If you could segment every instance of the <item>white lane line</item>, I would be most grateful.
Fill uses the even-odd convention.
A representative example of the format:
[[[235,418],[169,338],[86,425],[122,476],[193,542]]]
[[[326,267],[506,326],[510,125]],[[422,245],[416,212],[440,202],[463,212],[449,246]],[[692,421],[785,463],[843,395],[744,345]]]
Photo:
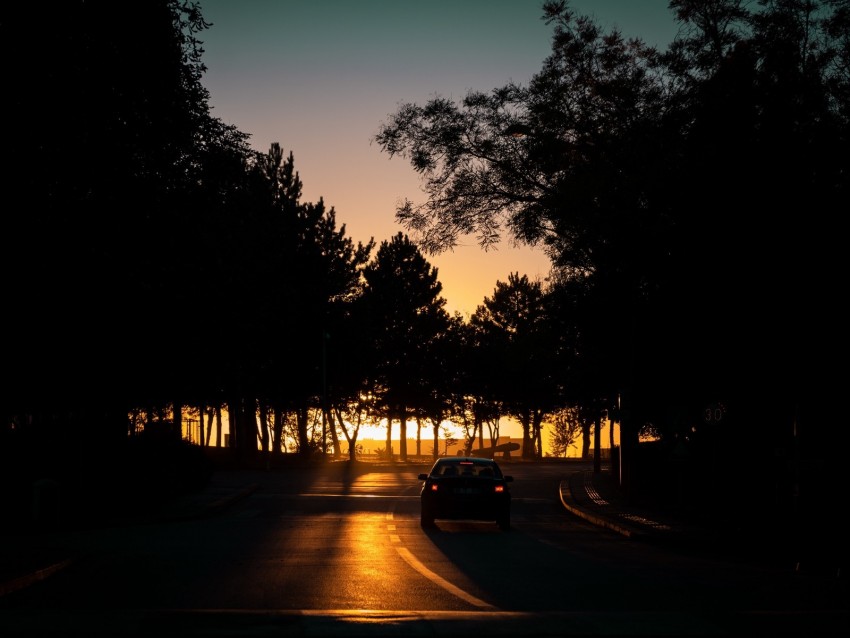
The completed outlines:
[[[477,607],[488,609],[497,609],[494,606],[472,595],[456,586],[430,570],[416,558],[412,554],[407,548],[396,546],[396,550],[403,559],[413,568],[431,581],[444,589],[454,595]]]
[[[441,587],[450,593],[475,606],[484,609],[493,610],[497,610],[498,608],[476,597],[443,578],[429,569],[410,552],[407,548],[400,545],[401,540],[398,535],[391,534],[390,538],[396,550],[403,559],[413,568],[425,577],[435,584]],[[387,512],[386,516],[388,531],[395,531],[394,518],[394,508]]]

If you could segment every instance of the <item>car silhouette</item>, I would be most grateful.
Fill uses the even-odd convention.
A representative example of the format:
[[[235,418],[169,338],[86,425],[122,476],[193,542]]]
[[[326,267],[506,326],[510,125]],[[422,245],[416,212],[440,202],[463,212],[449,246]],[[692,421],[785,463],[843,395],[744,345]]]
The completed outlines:
[[[496,523],[502,531],[510,530],[511,495],[509,485],[513,480],[512,476],[503,474],[496,461],[488,458],[468,457],[442,457],[437,460],[427,474],[419,474],[417,479],[423,482],[420,494],[421,527],[433,528],[437,519],[455,520],[491,521]]]

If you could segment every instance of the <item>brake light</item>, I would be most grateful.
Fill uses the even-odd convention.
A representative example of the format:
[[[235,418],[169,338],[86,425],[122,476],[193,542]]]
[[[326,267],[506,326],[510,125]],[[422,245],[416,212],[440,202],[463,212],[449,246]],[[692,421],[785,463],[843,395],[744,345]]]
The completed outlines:
[[[435,492],[438,491],[438,486],[436,483],[432,483],[431,486],[431,491]]]
[[[505,487],[506,486],[498,484],[500,485],[496,485],[495,488],[494,487],[496,493],[504,492]]]

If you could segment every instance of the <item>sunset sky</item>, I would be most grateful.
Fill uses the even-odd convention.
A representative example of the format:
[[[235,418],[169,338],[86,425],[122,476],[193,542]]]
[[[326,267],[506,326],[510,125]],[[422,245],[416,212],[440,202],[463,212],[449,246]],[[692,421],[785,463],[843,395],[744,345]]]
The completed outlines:
[[[207,70],[203,82],[209,92],[214,116],[250,135],[253,148],[264,152],[276,141],[287,154],[291,151],[304,186],[302,201],[315,203],[322,197],[355,241],[385,241],[403,229],[394,219],[397,200],[425,201],[418,176],[404,159],[387,157],[371,140],[382,122],[403,102],[423,103],[436,95],[460,100],[470,90],[488,91],[512,81],[526,85],[550,52],[551,29],[543,22],[540,0],[200,0],[201,11],[211,27],[201,33]],[[426,258],[437,268],[449,311],[469,315],[512,272],[543,279],[550,264],[541,251],[514,247],[506,240],[497,251],[483,252],[470,236],[453,252]],[[570,4],[580,13],[594,15],[601,24],[663,46],[673,38],[676,28],[665,0],[575,0]]]
[[[385,241],[403,229],[394,219],[398,200],[424,201],[419,178],[405,159],[388,157],[371,141],[382,122],[404,102],[423,103],[436,95],[460,100],[471,90],[488,91],[512,81],[526,85],[551,51],[551,29],[542,19],[541,0],[200,0],[201,11],[211,27],[201,33],[207,70],[204,79],[214,116],[248,134],[255,150],[266,151],[276,141],[287,154],[292,151],[303,185],[303,202],[316,202],[322,197],[355,241]],[[550,265],[542,251],[514,247],[506,240],[496,251],[484,252],[470,237],[456,251],[426,258],[437,268],[448,310],[469,316],[511,272],[544,279]],[[570,4],[579,13],[594,16],[602,26],[619,28],[623,34],[665,47],[677,30],[666,0],[575,0]],[[511,420],[502,420],[502,435],[521,437],[521,428]],[[360,436],[384,440],[385,428],[369,429]]]

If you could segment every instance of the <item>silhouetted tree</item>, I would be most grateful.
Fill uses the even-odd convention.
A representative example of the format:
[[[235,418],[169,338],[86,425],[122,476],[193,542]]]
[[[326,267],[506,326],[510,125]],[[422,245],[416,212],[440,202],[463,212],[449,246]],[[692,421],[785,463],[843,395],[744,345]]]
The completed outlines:
[[[543,416],[555,406],[557,395],[555,384],[556,364],[554,342],[548,318],[545,312],[544,295],[541,282],[529,280],[527,276],[511,272],[507,282],[497,282],[493,295],[484,299],[471,318],[471,322],[487,335],[483,341],[501,355],[497,374],[501,377],[500,394],[505,403],[504,409],[521,424],[523,432],[523,458],[538,458],[542,456],[540,433]]]
[[[729,1],[716,3],[714,15],[695,2],[670,3],[685,27],[667,55],[672,78],[682,87],[675,117],[684,123],[683,146],[671,194],[690,204],[678,217],[677,243],[671,246],[672,267],[664,284],[655,335],[663,333],[667,350],[663,358],[678,375],[666,375],[665,386],[682,402],[669,410],[680,417],[668,424],[672,435],[686,430],[689,454],[701,459],[715,458],[734,467],[746,466],[747,475],[739,478],[763,489],[768,503],[776,500],[775,484],[786,480],[791,449],[808,447],[806,454],[825,459],[846,446],[846,431],[830,429],[831,413],[823,397],[841,394],[834,376],[818,364],[816,353],[829,351],[839,360],[846,359],[846,343],[830,300],[841,281],[834,211],[842,207],[848,191],[848,128],[847,3],[778,1],[759,3],[759,7]],[[802,443],[801,431],[831,438],[830,451]],[[740,463],[743,455],[772,448],[773,457],[757,464]],[[722,405],[722,420],[706,419]],[[730,455],[729,440],[736,441]]]
[[[444,331],[435,334],[425,354],[421,391],[415,407],[418,423],[425,420],[430,422],[435,443],[432,453],[434,461],[439,453],[437,443],[442,423],[456,413],[456,405],[459,389],[462,385],[467,368],[466,351],[464,347],[464,336],[467,327],[462,317],[456,313],[453,317],[447,317]],[[417,449],[417,454],[421,454],[421,450]]]
[[[637,42],[627,41],[617,32],[604,34],[592,21],[574,16],[565,3],[545,3],[546,18],[554,25],[553,52],[526,89],[512,83],[488,93],[470,92],[459,105],[438,97],[421,107],[405,103],[381,129],[375,139],[388,154],[409,157],[414,168],[423,175],[428,200],[419,206],[407,201],[397,212],[398,221],[419,232],[424,249],[438,251],[453,247],[462,234],[475,233],[484,248],[498,241],[503,230],[521,241],[545,246],[555,266],[579,277],[600,273],[608,282],[609,307],[619,309],[620,317],[637,316],[648,289],[644,285],[660,252],[654,248],[664,236],[663,212],[651,206],[653,188],[659,188],[665,172],[665,133],[659,120],[664,111],[664,87],[657,77],[656,51]],[[608,368],[611,391],[628,384],[628,348],[621,348]]]
[[[400,457],[406,461],[406,420],[431,399],[431,390],[426,382],[428,370],[433,370],[434,352],[438,338],[446,333],[449,322],[437,269],[431,266],[414,243],[405,235],[399,233],[390,240],[382,242],[372,263],[367,266],[364,273],[367,284],[364,296],[371,325],[369,335],[372,352],[371,363],[373,368],[375,395],[386,412],[388,422],[387,453],[392,454],[390,449],[392,421],[400,420]]]
[[[503,334],[498,331],[490,330],[487,324],[475,320],[474,315],[462,330],[462,377],[456,393],[456,398],[453,413],[457,420],[472,424],[478,433],[479,447],[483,447],[484,431],[486,427],[490,445],[496,445],[500,434],[500,418],[506,414],[505,404],[506,400],[505,384],[506,379],[502,372],[505,358]]]
[[[551,423],[550,438],[550,445],[553,457],[567,457],[571,447],[581,432],[581,426],[578,414],[578,408],[561,408],[554,411],[550,416]]]
[[[580,361],[589,367],[585,388],[566,391],[586,402],[621,400],[622,476],[628,481],[640,430],[647,426],[673,439],[686,422],[689,430],[711,428],[739,440],[741,451],[781,442],[797,413],[813,424],[824,414],[818,392],[833,396],[838,390],[829,374],[809,374],[818,367],[812,355],[842,341],[828,302],[838,269],[834,212],[847,195],[848,13],[845,2],[760,2],[675,0],[670,6],[682,27],[679,36],[664,53],[614,30],[606,32],[561,0],[543,3],[544,18],[553,26],[552,53],[526,87],[511,83],[487,93],[470,92],[459,104],[437,96],[423,106],[403,104],[374,138],[388,155],[406,157],[423,178],[427,201],[399,206],[397,217],[429,252],[451,249],[462,235],[474,234],[485,249],[506,233],[518,240],[544,246],[560,276],[575,280],[575,322]],[[700,414],[719,403],[727,407],[723,424],[705,424]],[[578,368],[569,381],[580,383]]]
[[[204,70],[197,34],[206,27],[196,5],[170,0],[119,4],[73,0],[44,6],[18,2],[0,19],[0,44],[7,95],[0,108],[8,129],[5,144],[3,187],[9,201],[18,202],[3,215],[2,292],[9,308],[4,358],[10,372],[0,409],[4,415],[24,414],[32,432],[44,428],[59,448],[73,446],[118,448],[125,442],[129,410],[135,407],[160,406],[174,407],[201,402],[200,375],[185,361],[201,361],[209,352],[208,332],[194,320],[194,310],[216,276],[196,249],[216,217],[205,207],[214,197],[206,177],[213,162],[240,180],[246,136],[211,117],[201,77]]]
[[[255,220],[251,229],[254,252],[250,285],[254,323],[246,343],[240,350],[241,356],[250,353],[254,391],[276,410],[291,411],[296,415],[299,453],[311,454],[313,437],[309,432],[310,412],[322,413],[323,434],[319,446],[325,447],[324,435],[335,435],[330,416],[330,391],[342,392],[344,375],[338,371],[347,338],[345,327],[349,313],[346,307],[362,293],[363,281],[362,271],[369,260],[374,241],[356,243],[346,235],[346,226],[337,227],[335,210],[326,208],[322,198],[315,204],[301,202],[302,183],[296,170],[292,153],[285,157],[279,144],[273,143],[267,154],[257,156],[253,165],[255,186],[263,196],[259,197],[252,212]],[[353,388],[359,387],[357,381],[348,381]]]

